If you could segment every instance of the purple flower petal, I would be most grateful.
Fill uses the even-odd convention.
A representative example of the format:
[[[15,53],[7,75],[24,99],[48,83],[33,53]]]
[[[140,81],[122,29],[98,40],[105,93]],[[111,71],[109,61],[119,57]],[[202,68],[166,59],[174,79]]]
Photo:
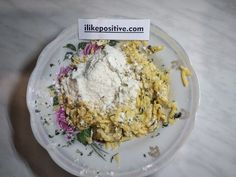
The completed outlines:
[[[68,124],[67,119],[66,121],[65,109],[62,107],[60,107],[58,111],[57,110],[56,115],[57,121],[61,129],[62,128],[64,131],[68,132],[72,132],[74,131],[74,127]]]

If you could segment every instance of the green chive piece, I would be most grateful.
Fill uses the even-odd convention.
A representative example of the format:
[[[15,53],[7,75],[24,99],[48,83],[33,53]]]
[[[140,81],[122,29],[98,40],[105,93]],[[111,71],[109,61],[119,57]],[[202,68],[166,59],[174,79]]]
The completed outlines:
[[[59,105],[59,103],[58,96],[54,96],[53,99],[53,106]]]

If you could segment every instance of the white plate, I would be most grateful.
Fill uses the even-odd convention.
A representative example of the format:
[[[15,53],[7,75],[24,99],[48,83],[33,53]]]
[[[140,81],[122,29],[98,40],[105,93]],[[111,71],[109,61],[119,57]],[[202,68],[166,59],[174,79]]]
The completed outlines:
[[[157,27],[151,24],[150,44],[164,44],[165,50],[157,54],[154,60],[156,64],[160,65],[164,64],[166,68],[171,68],[173,61],[180,63],[190,69],[192,73],[192,77],[190,78],[189,87],[183,87],[180,75],[180,71],[176,69],[171,69],[171,81],[172,99],[176,100],[178,107],[186,112],[182,119],[178,120],[175,124],[158,130],[159,136],[153,137],[150,135],[123,143],[119,148],[113,151],[109,151],[109,155],[106,157],[107,161],[103,160],[94,153],[90,156],[87,156],[91,149],[77,142],[68,147],[61,147],[65,142],[63,136],[57,136],[49,138],[49,134],[54,134],[55,129],[58,127],[55,121],[55,115],[51,105],[52,99],[49,94],[47,87],[53,83],[56,78],[56,74],[61,66],[66,66],[66,61],[63,61],[65,53],[69,50],[62,47],[68,43],[78,44],[77,26],[75,25],[67,28],[43,50],[38,59],[37,64],[30,78],[27,91],[27,103],[31,118],[31,126],[35,137],[40,144],[46,149],[53,160],[60,166],[67,171],[78,176],[112,176],[129,177],[146,176],[158,170],[166,164],[183,144],[186,138],[190,133],[193,127],[197,108],[199,103],[199,87],[196,75],[185,52],[178,43]],[[149,155],[150,147],[158,146],[160,150],[160,155],[155,158]],[[118,151],[120,155],[120,163],[110,162],[110,159]],[[77,149],[83,152],[83,155],[76,153]],[[45,124],[45,118],[49,124]],[[49,65],[54,63],[54,67]],[[61,146],[57,147],[59,143]]]

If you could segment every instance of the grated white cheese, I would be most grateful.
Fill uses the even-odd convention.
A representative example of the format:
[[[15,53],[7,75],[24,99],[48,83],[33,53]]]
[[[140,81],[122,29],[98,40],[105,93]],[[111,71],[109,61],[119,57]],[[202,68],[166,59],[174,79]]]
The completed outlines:
[[[137,93],[139,89],[140,82],[135,79],[135,75],[126,62],[126,58],[120,49],[112,47],[107,45],[101,53],[101,51],[92,56],[87,62],[86,64],[79,64],[77,70],[72,72],[72,78],[69,84],[67,80],[61,83],[67,86],[64,86],[66,94],[71,94],[77,99],[81,99],[85,102],[89,104],[92,108],[98,108],[103,111],[105,111],[114,108],[118,105],[123,104],[128,104],[134,106]],[[76,98],[74,92],[77,92],[77,96]]]

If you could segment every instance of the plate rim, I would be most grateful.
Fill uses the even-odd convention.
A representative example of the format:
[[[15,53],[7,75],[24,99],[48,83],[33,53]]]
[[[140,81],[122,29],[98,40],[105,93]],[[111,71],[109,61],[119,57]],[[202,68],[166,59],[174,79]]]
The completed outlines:
[[[150,164],[145,165],[144,167],[140,169],[138,168],[134,170],[114,174],[114,176],[123,176],[121,177],[133,175],[138,176],[146,176],[154,173],[165,166],[170,160],[174,158],[174,156],[189,136],[194,126],[195,120],[200,102],[200,88],[197,76],[194,70],[191,62],[187,54],[182,46],[173,38],[156,25],[152,23],[152,25],[158,33],[162,33],[166,42],[171,44],[178,48],[186,60],[185,61],[190,69],[192,73],[191,79],[195,86],[191,86],[193,90],[192,93],[194,93],[192,101],[194,101],[193,106],[191,112],[191,116],[192,121],[190,121],[190,117],[186,123],[187,125],[184,126],[184,130],[182,132],[186,131],[189,133],[185,137],[183,133],[182,133],[178,140],[174,142],[174,145],[167,151],[171,150],[167,155],[162,157],[164,160],[159,167],[155,162],[155,161]],[[40,137],[39,137],[35,131],[35,126],[36,126],[34,121],[35,117],[35,113],[33,107],[30,103],[31,97],[31,87],[35,81],[33,81],[39,68],[43,58],[50,48],[51,48],[67,34],[76,30],[78,25],[74,24],[68,27],[67,27],[59,33],[56,38],[49,43],[42,51],[39,56],[34,69],[29,79],[27,87],[26,101],[27,105],[30,115],[30,122],[31,128],[35,138],[42,147],[47,150],[48,153],[55,163],[70,173],[74,175],[78,175],[82,176],[78,172],[63,166],[63,162],[57,159],[57,154],[53,152],[51,148],[44,144]],[[82,166],[80,170],[83,170]],[[78,32],[76,35],[78,36]]]

